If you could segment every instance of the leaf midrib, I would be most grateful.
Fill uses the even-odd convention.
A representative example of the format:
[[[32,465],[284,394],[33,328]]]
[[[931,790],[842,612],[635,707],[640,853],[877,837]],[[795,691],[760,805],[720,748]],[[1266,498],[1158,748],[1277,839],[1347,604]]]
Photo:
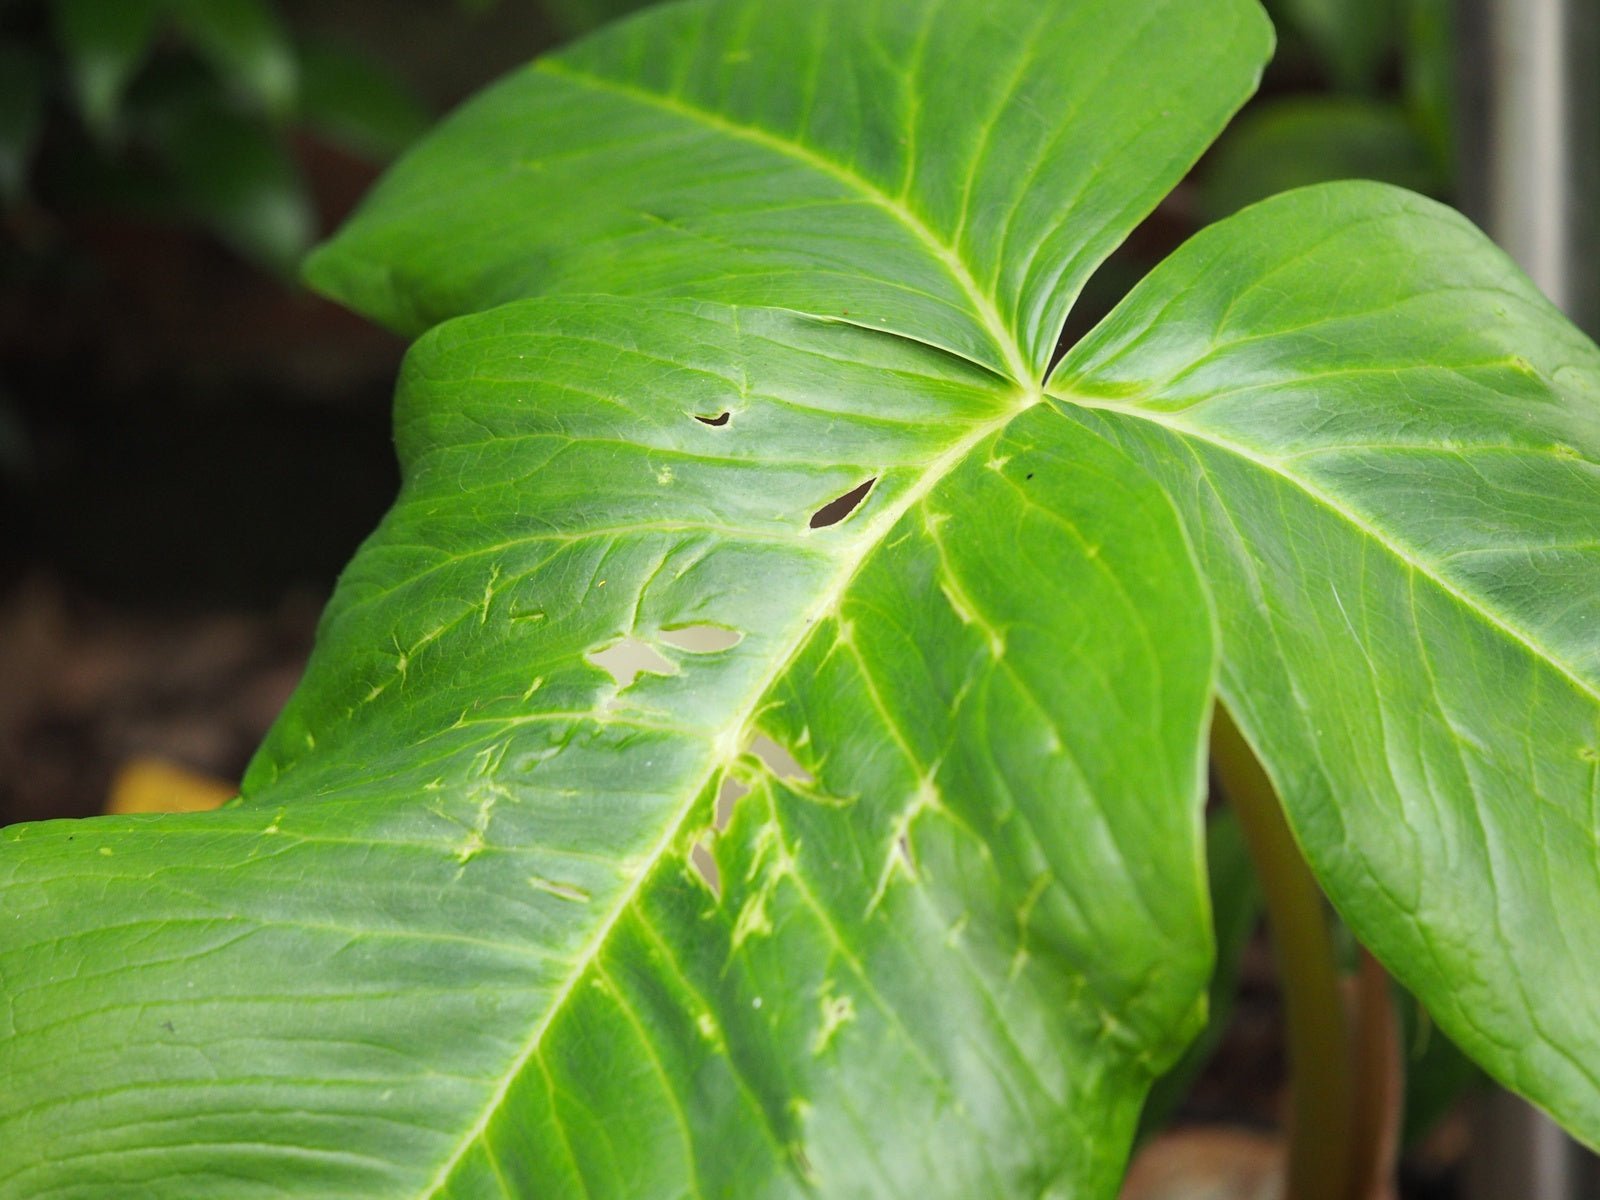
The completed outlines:
[[[556,57],[536,61],[530,69],[644,104],[793,159],[850,187],[874,206],[888,213],[932,253],[974,308],[979,324],[1000,354],[1006,373],[1019,384],[1037,389],[1040,373],[1029,365],[1019,343],[1001,316],[993,298],[981,288],[966,261],[951,243],[939,237],[913,209],[857,171],[825,157],[806,146],[758,126],[733,121],[717,113],[687,103],[677,96],[664,94],[579,69]]]
[[[724,752],[712,756],[704,773],[684,795],[697,798],[740,750],[763,699],[792,666],[821,625],[819,618],[835,610],[859,573],[901,519],[965,462],[977,447],[1006,430],[1020,415],[1045,399],[1041,391],[1024,387],[991,419],[975,423],[966,435],[953,443],[926,466],[920,479],[877,515],[859,534],[851,553],[842,554],[834,583],[805,610],[786,649],[734,707],[729,722],[708,740]],[[471,1147],[482,1139],[513,1086],[541,1050],[544,1035],[603,952],[615,928],[632,907],[642,889],[681,835],[694,808],[688,801],[643,857],[643,864],[573,960],[572,968],[533,1026],[529,1036],[507,1068],[473,1125],[463,1133],[456,1150],[443,1162],[419,1194],[419,1200],[433,1200],[448,1183]]]
[[[1181,439],[1205,443],[1248,462],[1293,487],[1350,525],[1409,569],[1424,577],[1467,611],[1474,614],[1522,648],[1536,660],[1547,664],[1580,692],[1600,706],[1600,686],[1583,678],[1575,669],[1541,645],[1533,633],[1524,629],[1508,614],[1467,593],[1440,572],[1437,564],[1417,556],[1410,548],[1311,481],[1291,471],[1285,461],[1270,457],[1250,446],[1182,420],[1178,413],[1144,407],[1137,403],[1046,388],[1048,397],[1071,407],[1114,414],[1152,424]]]

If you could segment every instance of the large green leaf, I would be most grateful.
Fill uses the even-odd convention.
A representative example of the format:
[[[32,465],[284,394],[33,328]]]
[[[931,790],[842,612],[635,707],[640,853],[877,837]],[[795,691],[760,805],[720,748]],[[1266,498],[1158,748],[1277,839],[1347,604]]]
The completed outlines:
[[[114,1185],[166,1194],[737,1196],[791,1194],[1035,1195],[1048,1188],[1110,1193],[1147,1083],[1197,1028],[1210,953],[1199,846],[1200,744],[1211,682],[1208,613],[1174,514],[1128,458],[1016,388],[917,343],[781,313],[601,301],[531,301],[442,326],[410,355],[397,423],[407,482],[394,510],[351,567],[328,614],[312,672],[246,781],[247,803],[217,815],[24,827],[10,834],[3,968],[12,1000],[3,1063],[7,1195],[91,1195]],[[657,664],[623,687],[595,661],[625,637],[653,646]],[[804,773],[781,778],[742,751],[758,733],[791,750]],[[869,477],[878,482],[844,522],[811,530],[812,512]],[[708,625],[743,635],[731,649],[688,655],[671,632]],[[712,806],[727,771],[750,787],[719,836]],[[696,841],[712,843],[721,900],[688,867]]]
[[[1467,1049],[1592,1138],[1596,932],[1594,476],[1595,354],[1467,227],[1388,189],[1325,187],[1246,211],[1184,249],[1072,355],[1044,398],[1037,384],[1083,277],[1182,174],[1253,84],[1269,35],[1246,0],[722,2],[650,12],[492,89],[412,153],[311,269],[318,283],[401,328],[434,328],[407,360],[397,424],[406,487],[339,586],[309,675],[227,811],[206,816],[27,826],[4,834],[0,1091],[1,1194],[454,1195],[1109,1195],[1148,1081],[1200,1026],[1210,943],[1197,813],[1211,661],[1209,604],[1167,493],[1184,511],[1223,616],[1224,694],[1284,790],[1304,845],[1344,913]]]
[[[1008,5],[832,4],[833,42],[792,42],[811,4],[672,8],[501,87],[402,167],[393,198],[478,121],[524,137],[531,118],[582,161],[560,206],[540,187],[503,195],[463,175],[435,244],[445,265],[520,259],[527,222],[572,259],[561,286],[449,284],[462,310],[525,292],[612,289],[627,298],[535,298],[441,325],[409,356],[396,424],[406,483],[394,510],[340,583],[308,677],[245,779],[243,801],[215,815],[24,826],[4,834],[0,960],[8,998],[0,1050],[0,1194],[453,1195],[1110,1195],[1146,1089],[1201,1024],[1211,951],[1198,811],[1213,660],[1210,610],[1171,504],[1128,455],[1050,408],[1035,385],[1076,280],[1151,206],[1251,87],[1268,37],[1251,4],[1150,3],[1128,27],[1099,5],[1044,17],[1020,0]],[[620,75],[635,54],[653,67],[705,58],[726,70],[728,111]],[[1157,116],[1117,71],[1178,48],[1185,33],[1217,49],[1145,90],[1172,110]],[[836,70],[841,46],[864,86],[822,99],[811,71]],[[943,90],[951,70],[967,70],[994,132]],[[1108,107],[1087,120],[1094,79],[1058,85],[1059,71],[1096,65]],[[625,247],[590,235],[649,208]],[[1156,152],[1156,164],[1095,163],[1125,143]],[[865,106],[866,84],[895,83],[892,110]],[[759,123],[814,104],[804,128]],[[613,655],[627,647],[653,668],[633,677]],[[914,156],[895,129],[919,108]],[[408,311],[446,315],[443,300],[404,300]],[[922,43],[930,80],[901,52]],[[963,66],[976,39],[990,65]]]
[[[1177,181],[1253,87],[1271,35],[1255,3],[1242,0],[1077,0],[1073,3],[856,0],[804,3],[671,4],[515,74],[467,105],[385,179],[350,225],[310,261],[311,282],[357,309],[408,332],[512,298],[556,292],[686,295],[825,313],[946,347],[1021,380],[1037,380],[1053,351],[1063,317],[1087,275]]]
[[[1222,617],[1224,652],[1222,693],[1274,778],[1311,864],[1351,925],[1457,1041],[1506,1083],[1537,1100],[1586,1140],[1600,1144],[1600,609],[1600,354],[1466,221],[1434,203],[1377,184],[1334,184],[1287,194],[1210,228],[1163,265],[1062,362],[1050,389],[1093,426],[1137,452],[1185,510]]]

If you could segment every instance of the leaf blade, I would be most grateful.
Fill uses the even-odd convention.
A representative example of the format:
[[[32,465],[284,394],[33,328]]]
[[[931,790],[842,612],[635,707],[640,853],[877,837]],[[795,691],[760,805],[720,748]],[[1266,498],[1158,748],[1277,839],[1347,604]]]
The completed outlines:
[[[243,784],[244,802],[201,819],[20,827],[0,855],[9,895],[35,895],[28,938],[0,939],[0,965],[37,1000],[0,1053],[17,1088],[0,1107],[0,1126],[52,1129],[6,1169],[18,1194],[111,1170],[155,1188],[229,1177],[229,1194],[462,1195],[547,1189],[594,1195],[835,1194],[871,1179],[887,1193],[1034,1194],[1046,1186],[1113,1189],[1146,1085],[1198,1024],[1210,952],[1199,846],[1203,735],[1213,669],[1208,611],[1170,505],[1125,456],[983,371],[916,343],[786,314],[683,305],[641,312],[639,301],[531,301],[445,325],[413,351],[397,422],[407,481],[397,507],[345,576],[306,683]],[[701,621],[745,633],[734,648],[698,654],[655,642],[676,674],[645,672],[623,687],[591,662],[596,648]],[[870,470],[879,482],[845,522],[811,530],[808,510]],[[742,751],[756,730],[791,748],[808,778],[778,776]],[[58,1065],[70,1040],[117,1091],[97,1097]],[[715,784],[730,768],[751,787],[716,832]],[[723,891],[715,897],[689,866],[696,841],[713,840]],[[152,929],[146,949],[116,928],[130,911]],[[94,1004],[70,980],[95,978]],[[1093,638],[1109,622],[1135,636]]]
[[[1178,253],[1064,363],[1058,390],[1105,419],[1183,499],[1223,614],[1223,693],[1273,773],[1305,851],[1352,926],[1483,1064],[1590,1142],[1600,1136],[1599,1050],[1570,998],[1600,994],[1581,914],[1600,904],[1594,868],[1600,834],[1592,753],[1600,722],[1593,515],[1600,488],[1600,355],[1465,221],[1434,204],[1379,185],[1344,184],[1291,192],[1213,228]]]
[[[1046,7],[1010,0],[999,6],[873,4],[761,5],[750,3],[679,5],[649,13],[513,76],[463,110],[396,169],[351,224],[307,263],[313,285],[388,324],[411,330],[516,297],[562,291],[676,295],[795,308],[922,338],[1031,383],[1044,369],[1065,311],[1090,271],[1174,183],[1254,87],[1272,35],[1256,4],[1164,0]],[[1181,65],[1156,80],[1114,67],[1155,58]],[[567,236],[559,245],[543,233],[555,221]]]

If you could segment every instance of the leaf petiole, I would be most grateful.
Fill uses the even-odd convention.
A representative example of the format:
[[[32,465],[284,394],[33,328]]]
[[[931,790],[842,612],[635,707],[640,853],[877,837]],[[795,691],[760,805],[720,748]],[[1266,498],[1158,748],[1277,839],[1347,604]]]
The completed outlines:
[[[1285,1194],[1300,1200],[1349,1200],[1356,1158],[1354,1114],[1356,1082],[1350,1035],[1324,898],[1288,826],[1274,788],[1229,714],[1217,707],[1211,738],[1213,770],[1236,815],[1258,874],[1282,986],[1286,1014],[1291,1091],[1291,1108]]]

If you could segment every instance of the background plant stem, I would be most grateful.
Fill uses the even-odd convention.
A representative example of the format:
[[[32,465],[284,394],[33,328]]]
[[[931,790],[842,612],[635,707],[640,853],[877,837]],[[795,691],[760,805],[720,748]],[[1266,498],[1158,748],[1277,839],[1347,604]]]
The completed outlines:
[[[1400,1067],[1399,1037],[1388,974],[1369,951],[1362,947],[1355,989],[1353,1036],[1355,1083],[1351,1138],[1352,1165],[1349,1186],[1352,1200],[1391,1196],[1399,1138],[1400,1119],[1403,1108],[1403,1077]]]
[[[1218,707],[1212,735],[1212,766],[1238,819],[1258,874],[1284,995],[1292,1096],[1285,1194],[1295,1200],[1349,1200],[1358,1150],[1353,1144],[1355,1072],[1338,971],[1323,897],[1288,827],[1275,791],[1229,715]]]

